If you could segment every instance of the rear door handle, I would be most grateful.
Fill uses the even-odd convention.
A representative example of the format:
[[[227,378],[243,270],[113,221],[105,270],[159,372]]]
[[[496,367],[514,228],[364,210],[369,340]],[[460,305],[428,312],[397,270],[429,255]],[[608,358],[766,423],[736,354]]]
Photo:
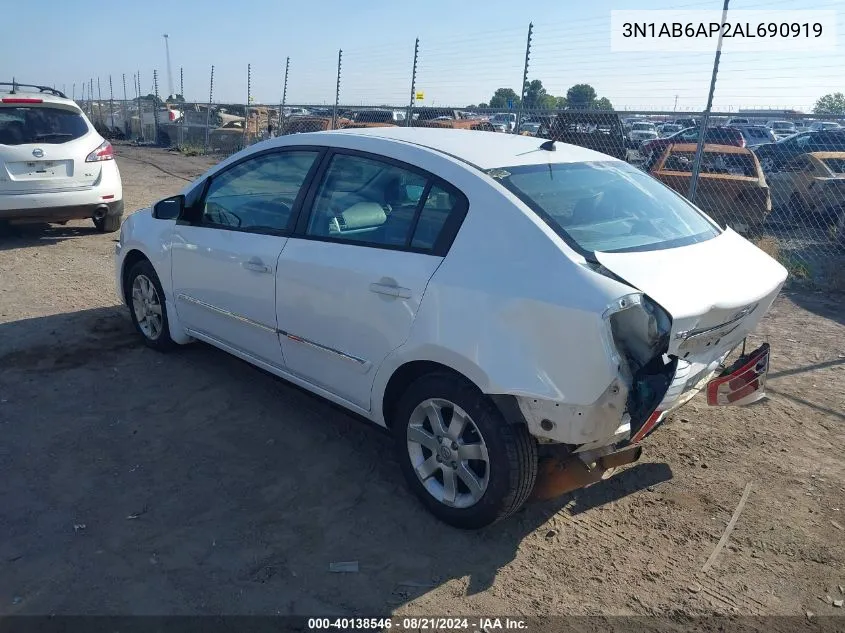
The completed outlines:
[[[264,264],[259,258],[254,258],[247,261],[242,262],[242,266],[246,269],[254,272],[263,273],[272,273],[272,268]]]
[[[397,285],[378,283],[370,283],[369,290],[375,293],[398,298],[404,298],[406,299],[411,297],[411,290]]]

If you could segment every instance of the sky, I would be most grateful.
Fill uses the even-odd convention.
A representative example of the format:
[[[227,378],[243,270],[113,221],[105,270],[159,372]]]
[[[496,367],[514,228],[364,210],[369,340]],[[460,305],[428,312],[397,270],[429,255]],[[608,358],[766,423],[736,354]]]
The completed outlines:
[[[210,72],[214,64],[214,102],[247,102],[247,65],[251,67],[250,93],[256,103],[280,103],[286,57],[290,58],[287,104],[334,103],[338,50],[342,48],[341,105],[409,104],[415,37],[420,39],[416,89],[425,94],[421,104],[463,106],[487,101],[498,87],[521,89],[528,25],[534,24],[528,79],[540,79],[549,93],[562,96],[573,83],[589,83],[618,109],[701,110],[706,104],[714,52],[672,54],[610,52],[610,10],[615,9],[721,9],[722,0],[506,0],[409,2],[377,0],[340,1],[241,0],[234,2],[187,0],[145,0],[138,2],[43,0],[4,0],[4,31],[0,39],[0,78],[54,86],[80,98],[83,82],[93,79],[96,97],[98,78],[103,99],[109,96],[109,77],[115,98],[122,98],[125,73],[128,97],[134,97],[133,74],[140,73],[142,93],[152,92],[154,68],[162,97],[169,92],[164,32],[169,36],[174,92],[179,92],[181,68],[187,101],[208,101]],[[725,43],[714,98],[714,109],[728,111],[750,107],[794,108],[809,111],[819,95],[845,89],[845,0],[731,0],[731,9],[824,9],[837,11],[837,47],[834,53],[740,53]]]

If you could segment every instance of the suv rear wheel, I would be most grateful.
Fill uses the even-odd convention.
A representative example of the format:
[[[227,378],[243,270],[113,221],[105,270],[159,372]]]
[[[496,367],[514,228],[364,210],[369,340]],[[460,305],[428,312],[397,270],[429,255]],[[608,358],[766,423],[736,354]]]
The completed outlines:
[[[519,510],[532,490],[537,474],[537,444],[523,424],[509,424],[498,410],[474,385],[446,372],[424,375],[411,384],[401,398],[395,412],[392,427],[398,457],[404,475],[410,487],[428,509],[441,520],[458,528],[477,529],[498,521]]]

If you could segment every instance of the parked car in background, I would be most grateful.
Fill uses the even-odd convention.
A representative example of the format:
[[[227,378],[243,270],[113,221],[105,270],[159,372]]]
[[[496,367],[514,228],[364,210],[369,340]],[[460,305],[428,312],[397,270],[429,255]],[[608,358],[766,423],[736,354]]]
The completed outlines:
[[[595,150],[622,160],[627,159],[627,142],[619,116],[611,112],[562,111],[557,114],[540,118],[541,125],[538,131],[538,136]]]
[[[745,142],[745,147],[754,147],[762,144],[775,142],[777,139],[772,129],[764,125],[750,125],[741,125],[733,126],[740,130]]]
[[[628,134],[628,144],[631,149],[638,149],[643,142],[653,140],[658,138],[657,130],[654,124],[650,122],[634,122]]]
[[[815,224],[826,223],[836,223],[845,213],[845,151],[841,152],[811,152],[797,156],[786,162],[780,170],[769,174],[767,178],[771,192],[773,208],[786,211],[790,219],[807,222],[812,216]]]
[[[113,232],[119,228],[123,212],[122,183],[111,144],[100,135],[76,103],[57,90],[43,86],[13,83],[0,83],[0,221],[19,223],[66,222],[70,220],[91,218],[96,228],[102,232]]]
[[[769,190],[764,174],[755,155],[748,148],[726,145],[704,144],[695,201],[696,205],[722,226],[729,226],[739,232],[754,235],[759,231],[772,206]],[[684,196],[688,195],[697,146],[693,144],[674,144],[667,147],[656,161],[650,166],[649,171],[654,177]]]
[[[744,117],[733,117],[728,120],[727,124],[728,126],[741,125],[747,125],[753,123],[748,118]]]
[[[658,158],[669,145],[680,143],[697,143],[700,136],[700,127],[691,127],[664,138],[647,141],[641,146],[640,153],[645,159],[644,169],[648,170],[652,162]],[[704,140],[704,144],[735,145],[742,148],[746,145],[746,141],[739,128],[733,127],[715,126],[707,128]]]
[[[499,131],[511,132],[514,131],[516,124],[516,113],[497,113],[490,117],[489,122],[495,128]]]
[[[658,129],[658,133],[659,137],[663,138],[679,132],[684,128],[680,124],[672,123],[667,123],[662,125]]]
[[[784,164],[796,156],[810,152],[825,151],[840,152],[845,151],[845,129],[832,129],[834,130],[801,132],[773,143],[763,144],[752,148],[766,173],[776,171],[782,168]]]
[[[541,126],[540,122],[532,121],[520,123],[520,134],[526,134],[532,136],[536,136]]]
[[[688,117],[686,118],[676,118],[672,123],[682,126],[682,129],[693,127],[698,127],[699,123],[697,119]]]
[[[728,359],[765,315],[787,277],[785,268],[734,232],[722,230],[702,212],[635,167],[596,152],[515,135],[424,128],[385,127],[279,137],[258,143],[221,162],[182,191],[128,217],[115,248],[116,283],[140,339],[159,351],[196,340],[210,343],[391,430],[400,467],[410,488],[433,514],[455,527],[480,528],[517,511],[550,471],[562,465],[581,474],[566,490],[599,481],[609,467],[638,460],[642,442],[671,412],[704,389],[711,405],[745,404],[762,398],[769,357],[769,343],[729,364]]]
[[[797,132],[795,125],[792,121],[771,121],[768,126],[772,131],[775,136],[776,140],[789,136]]]
[[[822,131],[835,130],[842,129],[842,125],[838,122],[822,121],[815,121],[810,124],[809,129],[811,131]]]

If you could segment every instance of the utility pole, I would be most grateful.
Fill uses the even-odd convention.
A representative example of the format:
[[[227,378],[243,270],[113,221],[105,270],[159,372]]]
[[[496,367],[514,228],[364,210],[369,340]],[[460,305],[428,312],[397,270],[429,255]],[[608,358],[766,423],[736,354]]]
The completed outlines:
[[[168,86],[169,94],[171,95],[175,94],[174,92],[172,72],[170,52],[169,49],[169,35],[165,33],[163,36],[165,42],[166,52],[166,58],[168,78]]]
[[[410,126],[412,121],[413,109],[416,97],[416,80],[418,63],[419,43],[419,38],[415,38],[415,44],[411,80],[411,92],[410,101],[406,117],[406,126]]]

